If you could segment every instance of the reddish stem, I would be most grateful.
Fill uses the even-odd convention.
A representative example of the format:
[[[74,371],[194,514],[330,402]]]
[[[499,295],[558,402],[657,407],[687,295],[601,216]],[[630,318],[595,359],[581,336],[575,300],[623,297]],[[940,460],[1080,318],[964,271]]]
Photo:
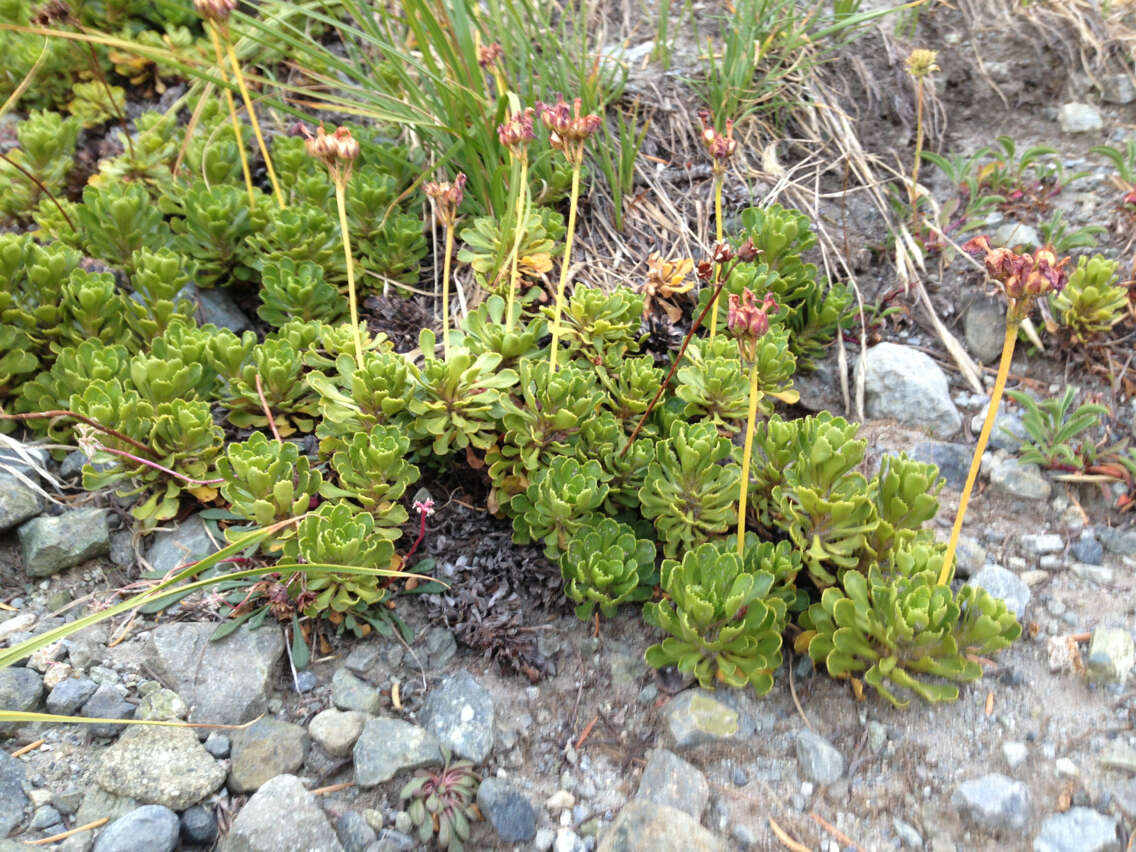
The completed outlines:
[[[19,414],[8,414],[0,413],[0,419],[21,421],[39,419],[45,419],[63,416],[71,417],[96,429],[112,436],[148,454],[154,454],[150,448],[136,440],[113,429],[103,425],[85,416],[69,410],[51,410],[47,411]]]

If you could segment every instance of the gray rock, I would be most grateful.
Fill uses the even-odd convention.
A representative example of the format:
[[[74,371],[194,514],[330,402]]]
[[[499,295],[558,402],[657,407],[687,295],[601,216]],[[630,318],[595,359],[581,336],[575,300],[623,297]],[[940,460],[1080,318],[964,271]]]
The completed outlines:
[[[137,707],[135,714],[135,718],[143,720],[167,721],[178,720],[184,720],[188,712],[188,708],[184,701],[173,691],[163,688],[159,688],[145,695]]]
[[[687,748],[711,742],[737,742],[751,735],[754,730],[753,720],[728,704],[731,699],[726,693],[712,693],[696,688],[683,691],[671,699],[665,706],[662,711],[668,731],[674,740],[676,748]]]
[[[980,827],[990,831],[1022,833],[1029,822],[1032,810],[1029,787],[1024,783],[1000,774],[990,774],[961,783],[952,794],[951,803],[962,817]]]
[[[92,852],[172,852],[178,844],[179,832],[179,819],[173,811],[160,805],[146,805],[136,809],[114,821],[98,832]]]
[[[945,442],[921,442],[912,448],[911,457],[918,461],[937,465],[941,476],[945,477],[948,487],[961,491],[964,486],[971,461],[971,451],[962,445]]]
[[[119,530],[110,534],[110,542],[109,557],[111,562],[119,567],[128,568],[133,566],[135,556],[133,546],[133,536],[129,530]]]
[[[806,779],[817,784],[825,785],[834,783],[842,777],[846,765],[843,756],[829,741],[806,728],[798,733],[796,739],[796,751],[802,773]]]
[[[264,784],[249,800],[237,815],[219,847],[220,852],[343,852],[343,847],[315,798],[294,775],[280,775]]]
[[[1031,250],[1041,244],[1041,239],[1036,229],[1029,225],[1011,221],[1000,225],[994,232],[991,238],[991,245],[1010,248],[1024,247]],[[1004,324],[1004,310],[1001,315],[995,318],[996,325],[991,329],[998,338],[995,358],[1001,354]]]
[[[1114,769],[1136,774],[1136,750],[1121,742],[1117,742],[1110,745],[1100,758],[1100,765],[1105,768]]]
[[[1058,113],[1058,121],[1063,133],[1083,133],[1099,131],[1103,128],[1103,123],[1100,113],[1096,108],[1089,104],[1073,102],[1065,104],[1060,107]]]
[[[368,721],[353,749],[356,785],[365,788],[372,787],[389,780],[397,774],[423,767],[443,764],[440,744],[432,734],[417,726],[399,719],[377,718]]]
[[[1016,452],[1029,437],[1028,433],[1023,423],[1020,411],[1012,410],[1008,411],[1001,407],[995,418],[989,441],[989,447],[995,450],[999,449]],[[983,427],[989,406],[988,402],[982,410],[971,419],[971,430],[976,434],[980,433]]]
[[[109,553],[110,546],[107,510],[94,508],[71,509],[58,516],[40,516],[26,522],[18,528],[25,570],[29,577],[46,577],[90,559]]]
[[[866,412],[870,418],[892,419],[907,425],[927,429],[934,438],[946,438],[958,432],[962,425],[962,418],[950,397],[948,380],[939,366],[926,354],[906,346],[885,342],[872,347],[865,355],[865,390]]]
[[[1053,815],[1044,821],[1033,845],[1034,852],[1120,852],[1121,846],[1116,833],[1116,818],[1085,807],[1074,807],[1065,812]]]
[[[1119,105],[1126,105],[1136,100],[1136,88],[1129,73],[1121,73],[1107,74],[1099,78],[1099,83],[1102,99],[1107,103]]]
[[[157,677],[171,686],[191,707],[189,721],[218,724],[241,724],[265,712],[273,678],[284,651],[282,637],[278,631],[270,629],[252,631],[243,626],[219,641],[211,642],[210,637],[215,628],[210,624],[174,623],[160,625],[153,630],[145,647],[146,660]]]
[[[83,705],[80,712],[85,717],[107,719],[129,719],[133,717],[136,707],[124,699],[125,690],[117,685],[103,682]],[[93,736],[106,737],[116,736],[126,726],[110,723],[88,724],[88,729]]]
[[[1005,601],[1009,609],[1013,611],[1019,620],[1023,617],[1031,597],[1030,588],[1016,575],[999,565],[988,565],[970,579],[967,584],[984,588],[994,597]]]
[[[231,746],[231,740],[229,736],[219,731],[212,731],[204,741],[203,746],[209,754],[218,759],[225,758],[230,754]]]
[[[868,745],[869,749],[873,754],[880,754],[888,741],[888,730],[886,725],[874,720],[867,722]]]
[[[12,757],[4,749],[0,749],[0,837],[5,837],[18,825],[23,821],[25,809],[31,804],[24,792],[23,786],[26,775],[26,768],[20,760]]]
[[[1064,547],[1064,540],[1060,535],[1053,533],[1043,533],[1041,534],[1023,534],[1020,538],[1021,549],[1026,556],[1036,558],[1046,554],[1060,553]]]
[[[440,743],[458,756],[479,765],[485,761],[493,750],[495,709],[491,694],[465,669],[454,673],[428,694],[421,715],[424,727],[434,735]]]
[[[31,712],[35,710],[43,694],[43,685],[41,676],[33,670],[25,667],[7,667],[0,670],[0,709],[22,712]],[[17,723],[0,723],[0,734],[12,731],[18,727]]]
[[[1047,500],[1053,488],[1041,473],[1037,464],[1023,463],[1014,457],[997,461],[990,473],[991,488],[1007,496],[1036,501]]]
[[[456,640],[452,632],[444,627],[434,627],[427,632],[424,639],[424,644],[427,655],[428,665],[431,669],[437,671],[445,667],[454,657],[457,651]]]
[[[1127,630],[1119,628],[1103,627],[1096,629],[1093,634],[1086,663],[1086,675],[1089,680],[1100,683],[1124,683],[1136,662],[1136,650],[1131,633]]]
[[[249,320],[237,305],[228,291],[222,288],[197,289],[196,296],[198,304],[197,316],[201,324],[212,324],[233,331],[239,335],[242,331],[251,327]]]
[[[19,480],[6,475],[0,475],[0,533],[8,530],[42,513],[43,509],[43,501],[40,495]]]
[[[47,696],[45,703],[47,712],[56,715],[73,715],[89,699],[93,696],[98,687],[96,683],[86,678],[67,678],[56,685]]]
[[[144,726],[131,728],[101,754],[94,772],[94,780],[104,791],[145,803],[160,804],[178,812],[199,802],[220,788],[225,779],[225,770],[201,745],[192,729],[185,728]]]
[[[691,764],[665,749],[655,749],[648,753],[646,766],[636,794],[637,798],[678,809],[688,814],[696,820],[700,820],[709,799],[709,785],[704,774]]]
[[[511,784],[498,778],[490,777],[482,780],[477,793],[477,804],[485,818],[492,824],[502,842],[507,843],[526,843],[534,838],[536,831],[536,816],[530,800],[519,790]]]
[[[335,706],[341,710],[359,712],[371,715],[377,714],[381,709],[381,697],[376,689],[369,684],[352,674],[344,668],[336,670],[332,680],[332,700]]]
[[[1069,571],[1076,576],[1084,580],[1103,586],[1112,585],[1115,579],[1115,575],[1112,569],[1103,565],[1095,565],[1079,562],[1074,562],[1069,565]]]
[[[104,472],[115,467],[116,462],[104,462],[92,464],[89,456],[79,449],[68,454],[60,465],[60,478],[64,480],[78,480],[81,476],[83,468],[90,463],[95,472]]]
[[[0,447],[0,478],[6,477],[15,478],[13,474],[18,473],[34,481],[41,481],[35,467],[46,468],[50,459],[47,449],[21,444],[19,454],[13,447]],[[21,453],[28,455],[34,461],[34,466],[21,456]]]
[[[277,775],[292,774],[302,766],[307,755],[309,741],[306,730],[298,725],[270,718],[262,718],[249,727],[234,731],[231,735],[231,765],[228,788],[237,793],[252,792]]]
[[[976,297],[967,310],[964,319],[964,334],[968,349],[975,358],[982,362],[988,363],[999,358],[1002,350],[1005,319],[1005,307],[1002,299],[981,295]]]
[[[37,808],[29,825],[30,829],[44,831],[47,833],[55,833],[47,830],[54,826],[61,826],[62,818],[58,810],[51,805],[46,805]]]
[[[327,709],[316,715],[309,724],[308,732],[311,737],[325,752],[334,757],[343,757],[349,754],[360,735],[367,720],[366,714],[356,711],[342,711],[335,709]]]
[[[916,828],[909,823],[897,817],[893,817],[892,823],[897,835],[905,846],[916,849],[923,849],[924,841],[922,836]]]
[[[974,537],[964,535],[959,538],[956,555],[956,572],[958,576],[964,578],[973,576],[983,568],[986,562],[986,551]]]
[[[0,620],[0,642],[8,642],[11,638],[14,645],[16,640],[11,637],[26,633],[35,625],[38,617],[36,612],[3,613],[6,617]]]
[[[794,387],[800,394],[799,404],[810,412],[842,410],[843,406],[839,365],[836,356],[814,359],[814,369],[810,371],[802,371],[794,376]]]
[[[172,530],[161,531],[155,534],[153,542],[147,551],[146,558],[154,571],[164,576],[179,567],[199,560],[211,555],[220,549],[210,537],[200,516],[192,515]]]
[[[181,814],[180,821],[180,834],[183,841],[188,844],[203,846],[211,846],[218,836],[219,829],[214,809],[198,805],[188,809]]]
[[[1008,767],[1012,772],[1022,765],[1028,757],[1028,748],[1025,743],[1013,741],[1003,742],[1002,749],[1003,756],[1006,761]]]
[[[414,837],[393,829],[384,829],[379,832],[378,841],[368,848],[368,852],[407,852],[417,849],[419,845]]]
[[[74,822],[80,826],[104,818],[114,820],[136,809],[140,803],[129,797],[120,796],[110,793],[95,785],[88,785],[79,808],[75,816]]]
[[[1113,799],[1126,817],[1131,820],[1136,820],[1136,778],[1132,778],[1113,790]]]
[[[1091,565],[1101,565],[1103,560],[1103,546],[1090,529],[1082,530],[1080,537],[1071,544],[1070,551],[1071,556],[1079,562]]]
[[[1120,530],[1112,527],[1098,526],[1096,530],[1097,536],[1105,549],[1112,553],[1123,556],[1136,555],[1136,529]]]
[[[633,798],[620,812],[607,830],[601,833],[596,852],[641,852],[646,849],[655,852],[724,852],[728,848],[725,842],[703,827],[684,811]]]
[[[365,852],[369,846],[377,841],[377,834],[358,811],[347,811],[338,818],[335,824],[335,833],[346,852]]]
[[[539,852],[548,852],[552,847],[557,833],[547,828],[541,828],[536,834],[533,843],[535,849]]]

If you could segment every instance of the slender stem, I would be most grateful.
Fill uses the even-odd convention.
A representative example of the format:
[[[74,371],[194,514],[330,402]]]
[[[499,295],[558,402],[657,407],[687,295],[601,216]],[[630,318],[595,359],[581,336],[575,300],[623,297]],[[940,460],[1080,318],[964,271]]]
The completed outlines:
[[[231,91],[227,87],[224,92],[235,134],[235,140],[241,164],[244,179],[249,199],[250,210],[255,208],[255,195],[250,171],[246,153],[244,149],[243,137]],[[223,81],[228,83],[228,77],[224,67],[224,57],[216,26],[213,22],[209,22],[208,27],[215,52],[218,71]]]
[[[513,245],[510,255],[510,276],[506,310],[506,333],[513,331],[514,313],[515,293],[518,283],[518,275],[517,270],[520,245],[525,229],[525,221],[527,217],[527,156],[521,159],[520,176],[517,189],[516,210],[517,220]]]
[[[449,349],[449,334],[450,330],[449,313],[449,292],[451,272],[451,262],[454,239],[454,224],[446,224],[446,236],[443,271],[442,294],[443,329],[443,356],[448,361]]]
[[[257,371],[255,377],[256,390],[261,404],[264,411],[270,428],[277,443],[282,443],[282,439],[278,430],[270,407],[264,394],[261,376]]]
[[[702,323],[707,313],[714,308],[722,287],[722,282],[719,282],[707,304],[692,324],[691,328],[684,339],[683,343],[665,378],[636,425],[620,453],[619,458],[624,456],[642,429],[646,421],[669,384],[683,357],[690,341]]]
[[[749,403],[746,432],[744,442],[739,489],[737,546],[739,558],[744,556],[744,544],[749,478],[753,441],[757,415],[757,405],[760,394],[758,387],[758,370],[756,360],[750,369],[749,386]]]
[[[1014,308],[1012,305],[1007,320],[1002,354],[986,417],[978,439],[966,482],[960,500],[958,510],[939,577],[939,585],[946,585],[951,574],[953,560],[957,547],[968,503],[981,466],[981,459],[990,436],[1006,383],[1015,346],[1020,321],[1014,317]]]
[[[0,413],[0,420],[9,420],[22,421],[38,419],[46,419],[64,416],[73,418],[126,443],[145,453],[153,455],[153,450],[140,442],[118,431],[103,425],[90,418],[70,410],[60,409],[39,412],[16,414],[8,414]]]
[[[335,186],[338,213],[347,270],[348,294],[350,312],[356,356],[357,367],[364,370],[363,348],[360,334],[354,274],[354,267],[345,204],[346,185],[347,181],[346,175],[338,172],[333,175],[333,182]]]
[[[226,482],[223,478],[208,480],[201,480],[187,476],[155,462],[140,458],[124,451],[100,445],[101,450],[130,460],[159,471],[190,484],[199,485],[214,485]]]
[[[223,37],[234,75],[248,114],[251,125],[265,163],[269,179],[272,185],[278,203],[281,208],[286,206],[275,172],[272,161],[259,125],[251,98],[241,71],[239,61],[226,31]]]
[[[723,239],[722,191],[723,192],[724,175],[716,166],[715,171],[715,208],[716,230],[716,240],[720,243]],[[711,315],[709,333],[709,339],[712,341],[716,335],[718,312],[716,309]],[[721,266],[715,263],[713,284],[717,285],[721,276]]]
[[[917,114],[915,152],[911,178],[910,197],[913,213],[913,233],[918,237],[920,225],[920,214],[918,200],[918,192],[917,183],[919,174],[923,141],[923,118],[924,98],[923,79],[919,77],[916,81],[916,96]]]
[[[557,368],[557,353],[561,330],[560,322],[562,313],[566,283],[569,273],[570,262],[576,219],[582,158],[578,158],[574,164],[571,188],[569,216],[565,245],[565,249],[560,278],[557,289],[550,354],[550,372],[554,373]]]
[[[40,189],[52,202],[57,208],[72,230],[77,233],[77,229],[73,221],[54,194],[33,174],[0,151],[0,160],[2,160],[17,170]]]

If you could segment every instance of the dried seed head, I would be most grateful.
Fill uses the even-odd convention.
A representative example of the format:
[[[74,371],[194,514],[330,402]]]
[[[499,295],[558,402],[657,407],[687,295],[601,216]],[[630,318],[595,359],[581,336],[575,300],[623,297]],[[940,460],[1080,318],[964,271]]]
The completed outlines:
[[[703,110],[697,113],[702,127],[700,136],[702,143],[714,161],[715,170],[719,171],[725,167],[725,163],[733,156],[737,148],[737,143],[733,138],[733,119],[726,119],[726,134],[720,134],[714,128],[710,119],[710,112]]]
[[[495,64],[500,60],[503,55],[503,49],[500,43],[495,43],[485,46],[481,46],[477,48],[478,59],[478,63],[481,68],[486,69]]]
[[[211,22],[220,23],[225,23],[236,6],[236,0],[194,0],[194,8],[202,18]]]
[[[513,114],[504,122],[498,126],[497,130],[500,142],[516,157],[524,156],[529,141],[534,138],[533,127],[534,110],[530,107],[521,112]]]
[[[574,99],[571,107],[562,97],[558,97],[557,102],[553,105],[538,102],[537,109],[543,123],[549,131],[551,146],[562,152],[573,164],[582,160],[583,146],[587,139],[599,129],[603,121],[597,114],[582,115],[582,99],[578,97]]]
[[[735,257],[735,253],[726,241],[719,241],[714,245],[712,254],[714,262],[719,265],[727,263]]]
[[[713,274],[714,264],[708,260],[700,260],[697,265],[697,276],[699,280],[704,282],[710,280]]]
[[[464,197],[464,188],[467,179],[465,174],[459,172],[453,182],[429,182],[425,184],[424,189],[425,194],[437,203],[437,215],[439,223],[446,227],[451,227],[456,223],[457,211]]]
[[[969,240],[962,248],[969,253],[983,252],[986,270],[990,278],[1000,283],[1010,303],[1024,302],[1026,308],[1037,297],[1050,292],[1059,292],[1068,281],[1068,273],[1065,268],[1070,261],[1069,257],[1059,259],[1051,246],[1042,247],[1034,253],[1017,253],[1005,247],[991,248],[988,237],[980,236]]]
[[[640,290],[652,298],[658,297],[667,298],[690,291],[694,283],[686,279],[694,265],[693,260],[689,258],[676,261],[663,260],[657,253],[652,253],[648,259],[648,269],[646,278]]]
[[[353,164],[360,153],[360,147],[348,128],[343,126],[337,127],[333,134],[328,135],[321,123],[314,136],[304,127],[303,132],[306,137],[305,146],[310,156],[324,163],[335,176],[346,178],[350,173]]]
[[[728,303],[727,326],[730,333],[737,339],[740,353],[745,360],[752,362],[756,356],[756,346],[758,339],[769,331],[769,315],[777,311],[778,306],[772,294],[767,292],[761,304],[756,303],[755,296],[749,288],[744,288],[740,298],[735,294],[730,294]]]
[[[905,62],[907,70],[910,76],[916,79],[921,79],[940,69],[936,62],[938,52],[928,49],[915,49],[910,53]]]
[[[332,138],[337,144],[336,156],[340,160],[349,163],[353,163],[359,155],[360,151],[359,143],[353,137],[350,130],[346,127],[340,126],[335,131]]]
[[[742,262],[749,263],[755,261],[761,252],[753,243],[752,237],[750,237],[737,249],[736,254],[737,259]]]

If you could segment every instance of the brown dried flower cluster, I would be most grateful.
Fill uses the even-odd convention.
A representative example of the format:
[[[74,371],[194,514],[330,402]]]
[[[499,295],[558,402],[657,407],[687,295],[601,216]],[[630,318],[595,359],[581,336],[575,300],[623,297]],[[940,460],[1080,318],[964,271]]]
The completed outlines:
[[[333,134],[327,135],[321,123],[314,136],[304,127],[305,143],[308,154],[324,163],[334,175],[345,179],[360,152],[360,147],[348,128],[341,126],[336,128]]]
[[[672,322],[677,322],[681,317],[682,311],[672,300],[675,296],[684,295],[692,290],[694,281],[687,279],[694,267],[694,263],[691,257],[675,261],[665,260],[657,253],[652,253],[648,259],[648,268],[646,278],[637,290],[644,295],[644,317],[649,316],[655,307],[661,308]]]
[[[698,115],[702,128],[700,136],[702,142],[714,162],[714,168],[716,172],[724,169],[727,161],[733,156],[737,149],[737,142],[733,138],[733,121],[727,118],[725,135],[715,130],[710,120],[710,113],[705,110],[701,110]]]
[[[438,223],[445,227],[453,227],[456,221],[458,209],[464,197],[464,187],[468,177],[463,173],[459,172],[453,182],[427,182],[424,186],[424,193],[436,202]]]
[[[758,339],[769,331],[769,315],[777,311],[778,306],[771,292],[767,293],[761,303],[757,303],[753,292],[748,288],[744,288],[740,298],[737,294],[730,294],[729,299],[727,321],[728,331],[737,339],[742,358],[752,363],[756,357],[756,346]]]
[[[477,48],[478,60],[479,66],[483,69],[487,69],[497,63],[503,57],[503,49],[501,44],[496,42],[489,45],[484,45]]]
[[[232,12],[236,7],[236,0],[194,0],[194,8],[203,19],[220,24],[226,22]]]
[[[962,246],[967,253],[984,252],[986,271],[991,278],[1000,283],[1011,304],[1032,300],[1049,292],[1058,292],[1067,284],[1068,274],[1065,268],[1069,261],[1068,257],[1058,259],[1052,247],[1046,246],[1039,249],[1034,254],[1028,253],[1018,254],[1008,248],[991,248],[988,237],[980,236],[972,239]]]
[[[585,142],[602,126],[602,119],[596,114],[582,115],[582,99],[578,97],[574,99],[571,107],[561,96],[554,105],[538,103],[537,110],[550,135],[549,140],[552,147],[560,151],[574,166],[582,161]]]
[[[530,107],[512,115],[497,128],[498,136],[501,144],[508,148],[513,155],[519,158],[524,156],[529,141],[534,138],[533,125],[534,110]]]

